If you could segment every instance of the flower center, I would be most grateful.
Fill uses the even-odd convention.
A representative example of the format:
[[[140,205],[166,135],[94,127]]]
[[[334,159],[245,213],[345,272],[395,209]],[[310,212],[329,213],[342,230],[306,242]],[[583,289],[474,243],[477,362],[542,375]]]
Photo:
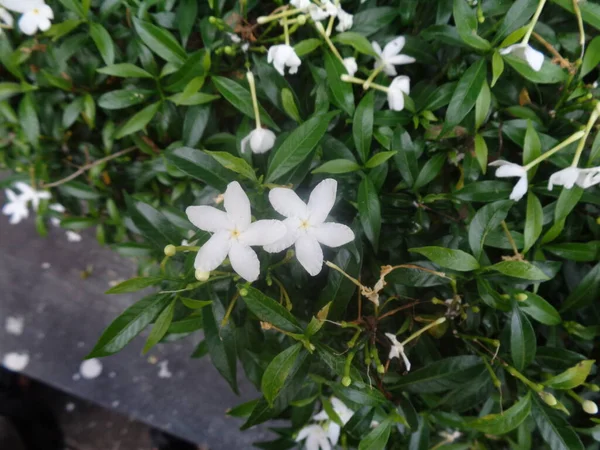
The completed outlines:
[[[308,230],[309,227],[310,229],[310,224],[308,220],[306,219],[301,221],[300,226],[299,228],[304,230]]]
[[[230,232],[231,238],[231,239],[238,240],[241,234],[241,232],[236,228]]]
[[[32,10],[33,14],[37,14],[35,15],[39,14],[39,10],[36,8],[35,8]]]

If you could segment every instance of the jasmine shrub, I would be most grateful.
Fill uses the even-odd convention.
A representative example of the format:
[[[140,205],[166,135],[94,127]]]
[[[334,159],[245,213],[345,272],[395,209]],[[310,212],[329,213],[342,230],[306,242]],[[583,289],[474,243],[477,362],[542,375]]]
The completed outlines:
[[[139,276],[109,289],[109,295],[154,288],[108,327],[88,357],[113,355],[148,328],[144,352],[187,336],[200,341],[192,358],[208,357],[236,393],[240,375],[257,386],[256,399],[227,410],[247,428],[279,418],[272,442],[256,444],[261,448],[458,449],[598,449],[599,441],[597,357],[600,339],[600,152],[598,90],[600,7],[591,1],[344,0],[242,1],[80,1],[0,0],[1,37],[0,134],[2,164],[13,173],[1,182],[6,194],[2,210],[14,227],[33,215],[42,236],[49,225],[65,228],[75,243],[81,230],[93,229],[99,242],[140,261]]]

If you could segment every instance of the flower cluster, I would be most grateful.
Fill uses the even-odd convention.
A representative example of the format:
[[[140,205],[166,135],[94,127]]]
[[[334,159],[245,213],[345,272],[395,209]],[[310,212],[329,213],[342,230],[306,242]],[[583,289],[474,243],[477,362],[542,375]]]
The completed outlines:
[[[313,420],[319,422],[310,424],[303,427],[299,432],[296,438],[296,442],[305,441],[305,446],[306,450],[330,450],[337,445],[339,439],[341,428],[339,424],[329,418],[328,412],[324,409],[317,414],[313,416]],[[355,413],[342,402],[342,401],[335,397],[331,397],[331,406],[343,424],[347,424]]]
[[[189,206],[186,211],[189,220],[201,230],[213,233],[212,237],[200,248],[195,260],[195,268],[202,273],[207,273],[216,269],[228,257],[233,270],[243,278],[251,282],[259,278],[260,266],[257,255],[251,247],[258,246],[271,253],[280,252],[294,245],[298,260],[310,275],[316,275],[321,271],[323,263],[323,254],[321,244],[333,248],[341,246],[355,239],[353,231],[345,225],[325,221],[335,203],[337,187],[337,182],[332,179],[326,179],[317,185],[311,193],[308,204],[304,203],[293,190],[285,188],[275,188],[269,192],[269,199],[275,211],[286,217],[285,221],[273,220],[259,220],[252,223],[250,200],[237,181],[229,184],[223,196],[225,212],[211,206]]]
[[[0,0],[0,19],[7,27],[12,28],[14,23],[11,15],[6,10],[22,14],[18,22],[19,29],[25,34],[30,35],[34,35],[38,30],[43,31],[47,31],[51,25],[51,21],[54,17],[52,9],[42,0]]]

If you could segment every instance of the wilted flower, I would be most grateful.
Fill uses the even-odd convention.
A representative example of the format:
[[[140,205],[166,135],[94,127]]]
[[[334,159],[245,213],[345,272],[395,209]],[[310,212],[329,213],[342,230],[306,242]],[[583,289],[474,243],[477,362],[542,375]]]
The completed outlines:
[[[523,43],[519,43],[507,47],[500,50],[500,54],[504,55],[511,54],[527,62],[530,67],[535,71],[540,71],[544,61],[544,55],[539,51],[535,49],[528,44]]]
[[[249,142],[251,151],[254,153],[259,154],[268,152],[273,146],[276,139],[276,135],[270,130],[263,128],[256,128],[249,133],[241,142],[241,149],[242,153],[244,153]]]
[[[295,244],[296,257],[309,274],[315,276],[321,271],[323,260],[323,254],[320,244],[330,247],[339,247],[355,239],[353,231],[345,225],[325,221],[335,203],[337,184],[335,179],[326,179],[319,183],[310,194],[308,204],[304,203],[292,189],[284,188],[274,188],[269,193],[269,199],[274,209],[286,218],[283,222],[287,229],[287,233],[280,239],[264,246],[265,250],[273,253],[281,251]]]
[[[288,73],[293,74],[297,73],[298,68],[301,64],[301,60],[297,55],[294,49],[290,45],[284,44],[276,45],[269,48],[267,59],[268,63],[272,63],[275,68],[281,75],[285,75],[284,70],[286,66],[289,67]]]
[[[405,55],[400,53],[405,44],[405,38],[401,36],[394,39],[384,46],[383,51],[377,42],[373,41],[372,46],[379,57],[375,63],[375,70],[382,66],[385,73],[389,76],[396,76],[397,72],[394,66],[408,64],[415,62],[415,58]]]
[[[348,57],[343,59],[343,64],[349,76],[354,76],[358,69],[357,63],[355,58],[353,57]]]
[[[246,280],[252,282],[258,278],[260,271],[259,259],[251,246],[262,246],[270,244],[282,238],[286,232],[286,228],[281,221],[273,220],[261,220],[251,223],[251,212],[250,201],[238,182],[230,182],[227,187],[224,197],[225,212],[211,206],[191,206],[186,209],[187,218],[197,227],[202,230],[214,233],[210,239],[200,248],[195,260],[194,267],[208,273],[215,269],[229,256],[233,270]]]
[[[407,76],[396,76],[392,81],[387,91],[388,103],[390,109],[396,111],[402,111],[404,108],[404,94],[410,94],[410,78]]]
[[[576,184],[580,187],[587,188],[600,183],[600,167],[586,169],[582,169],[575,167],[568,167],[552,174],[550,177],[548,185],[548,189],[551,191],[554,185],[564,186],[565,188],[570,189]]]
[[[527,171],[523,166],[513,163],[501,160],[496,160],[488,165],[498,167],[494,176],[501,178],[510,177],[519,177],[519,179],[512,191],[509,198],[514,201],[518,201],[526,194],[528,187]]]
[[[404,351],[404,346],[397,339],[396,335],[389,333],[384,333],[392,343],[388,357],[388,359],[398,358],[402,357],[407,371],[410,371],[411,367],[411,364],[406,355]]]

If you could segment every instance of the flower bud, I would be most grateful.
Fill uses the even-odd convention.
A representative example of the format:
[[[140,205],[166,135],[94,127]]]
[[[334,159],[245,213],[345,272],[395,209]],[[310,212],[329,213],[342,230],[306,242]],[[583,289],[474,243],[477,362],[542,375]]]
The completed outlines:
[[[224,53],[231,56],[235,55],[235,51],[233,47],[228,45],[224,47]]]
[[[243,288],[239,290],[240,295],[243,297],[247,296],[249,292],[248,291],[246,288]]]
[[[307,16],[305,15],[299,15],[297,18],[297,22],[299,25],[303,25],[305,24],[307,20]]]
[[[594,415],[598,413],[598,407],[596,403],[592,401],[588,400],[586,400],[582,403],[582,407],[585,412],[589,414]]]
[[[218,21],[218,19],[214,16],[210,16],[209,19],[209,23],[213,25],[217,23]]]
[[[341,381],[343,385],[344,386],[346,387],[350,386],[350,385],[352,381],[350,377],[348,376],[344,376]]]
[[[377,367],[377,372],[380,374],[384,374],[385,372],[385,368],[382,364],[378,364]]]
[[[515,295],[515,299],[520,302],[526,301],[528,298],[527,294],[523,293],[519,293]]]
[[[558,403],[556,398],[555,398],[553,394],[543,391],[542,391],[538,393],[538,394],[543,401],[550,406],[554,406]]]
[[[195,278],[199,281],[206,281],[208,280],[210,276],[210,272],[204,271],[200,269],[197,269],[195,272]]]
[[[599,386],[596,384],[586,384],[586,386],[590,391],[595,392],[599,392],[600,390],[600,386]]]
[[[510,298],[511,297],[507,294],[502,294],[501,293],[500,298],[504,300],[509,300]]]
[[[472,309],[473,313],[478,313],[480,312],[480,308],[478,306],[474,306],[470,309]]]
[[[164,254],[169,257],[171,257],[175,255],[177,251],[175,246],[171,244],[168,245],[164,247]]]

